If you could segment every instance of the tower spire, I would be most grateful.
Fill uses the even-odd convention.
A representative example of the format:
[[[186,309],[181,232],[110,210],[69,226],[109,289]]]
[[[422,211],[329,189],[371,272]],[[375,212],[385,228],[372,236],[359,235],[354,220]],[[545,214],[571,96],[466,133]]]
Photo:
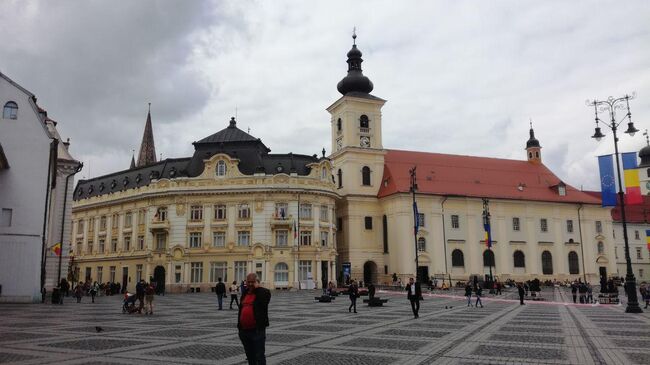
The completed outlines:
[[[133,149],[132,151],[132,157],[130,165],[130,169],[132,169],[136,168],[136,165],[134,155],[135,151]]]
[[[529,121],[530,128],[529,133],[529,139],[526,143],[527,158],[529,162],[537,163],[541,163],[541,146],[538,140],[535,138],[534,131],[532,124],[532,117]]]
[[[337,85],[337,89],[341,94],[345,95],[351,92],[358,92],[366,94],[370,93],[374,87],[369,78],[363,75],[361,65],[363,61],[362,56],[362,52],[357,48],[356,41],[357,36],[355,27],[352,34],[353,42],[352,48],[347,54],[347,58],[348,69],[347,74]]]
[[[152,164],[156,162],[156,156],[152,125],[150,107],[151,103],[149,103],[149,108],[148,112],[144,131],[137,162],[137,166],[140,167]]]

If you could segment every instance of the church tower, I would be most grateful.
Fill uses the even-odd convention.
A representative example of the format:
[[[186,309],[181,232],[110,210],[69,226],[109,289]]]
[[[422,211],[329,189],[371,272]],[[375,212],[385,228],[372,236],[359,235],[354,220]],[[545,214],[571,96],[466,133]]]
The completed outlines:
[[[534,131],[532,125],[531,121],[529,133],[530,135],[529,139],[526,144],[527,158],[528,162],[539,164],[543,163],[542,162],[541,153],[541,147],[539,141],[535,138]]]
[[[640,150],[638,154],[641,160],[641,162],[638,167],[639,181],[640,179],[641,195],[650,195],[650,138],[647,129],[644,134],[646,141],[647,145]]]
[[[149,103],[149,108],[142,140],[141,145],[137,162],[137,166],[141,167],[153,164],[156,162],[156,156],[152,126],[150,107],[151,103]]]

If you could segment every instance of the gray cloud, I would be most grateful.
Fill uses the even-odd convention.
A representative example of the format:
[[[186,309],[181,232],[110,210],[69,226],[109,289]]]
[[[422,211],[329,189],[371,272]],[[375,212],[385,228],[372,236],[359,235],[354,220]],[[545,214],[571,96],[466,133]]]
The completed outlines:
[[[639,96],[630,106],[639,128],[646,128],[650,113],[650,28],[646,26],[650,13],[650,3],[639,1],[514,2],[413,2],[405,6],[393,1],[253,2],[226,1],[217,3],[173,2],[137,2],[120,4],[55,2],[37,3],[10,2],[0,5],[0,23],[11,31],[0,33],[0,41],[19,40],[0,50],[0,69],[38,95],[40,101],[60,123],[63,135],[73,137],[73,152],[91,160],[91,176],[128,166],[131,148],[138,148],[148,101],[152,101],[156,147],[165,156],[188,156],[193,149],[190,143],[223,128],[237,109],[239,127],[262,139],[275,152],[318,153],[323,146],[330,150],[329,114],[324,109],[339,97],[335,85],[346,73],[345,55],[351,45],[351,26],[358,26],[358,44],[364,55],[363,71],[375,82],[373,94],[388,100],[383,112],[384,147],[391,148],[523,159],[529,118],[533,119],[537,137],[543,146],[544,161],[567,183],[592,189],[598,188],[596,155],[613,152],[611,140],[596,143],[590,139],[594,120],[583,100],[618,95],[635,90]],[[639,135],[621,138],[621,150],[639,150],[645,143]]]

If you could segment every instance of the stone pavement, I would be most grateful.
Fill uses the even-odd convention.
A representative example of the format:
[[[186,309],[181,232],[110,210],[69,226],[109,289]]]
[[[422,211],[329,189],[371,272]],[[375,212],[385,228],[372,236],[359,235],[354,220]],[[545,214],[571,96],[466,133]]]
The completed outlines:
[[[270,315],[271,326],[267,331],[267,359],[269,364],[494,364],[515,363],[538,364],[650,364],[650,316],[625,314],[623,306],[601,306],[543,303],[529,303],[522,307],[516,301],[484,298],[485,308],[468,308],[462,298],[445,296],[425,296],[418,319],[414,319],[403,293],[379,292],[378,296],[391,298],[386,307],[370,308],[358,302],[358,314],[347,313],[348,297],[341,296],[331,303],[314,303],[315,291],[272,292]],[[236,332],[236,310],[216,311],[216,296],[212,294],[182,294],[155,298],[155,316],[121,314],[121,296],[99,297],[94,305],[86,296],[79,305],[70,296],[62,307],[48,304],[20,305],[0,304],[0,364],[35,364],[246,364],[245,357]],[[557,291],[546,293],[554,299],[568,297]],[[97,333],[94,326],[100,326],[105,331]]]

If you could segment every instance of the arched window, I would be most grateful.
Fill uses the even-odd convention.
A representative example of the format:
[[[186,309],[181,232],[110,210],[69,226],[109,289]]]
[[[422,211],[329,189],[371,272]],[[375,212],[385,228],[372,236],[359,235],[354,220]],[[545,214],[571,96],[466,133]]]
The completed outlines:
[[[281,262],[275,265],[274,280],[277,283],[288,283],[289,279],[288,278],[288,265],[285,263]]]
[[[219,176],[225,176],[227,170],[225,161],[221,160],[217,163],[216,175]]]
[[[532,159],[533,156],[531,151],[530,153],[529,151],[528,155],[529,159]]]
[[[495,262],[494,253],[492,250],[485,250],[483,254],[483,263],[484,267],[493,267],[495,266]]]
[[[367,115],[361,115],[359,121],[360,119],[360,128],[369,128],[369,119]]]
[[[343,184],[342,183],[342,178],[343,174],[341,169],[338,169],[337,173],[338,181],[338,188],[342,188]]]
[[[572,274],[579,274],[579,262],[577,253],[575,251],[571,251],[568,255],[569,267],[569,273]]]
[[[604,243],[601,241],[600,240],[597,244],[597,251],[599,255],[603,255],[604,253]]]
[[[548,251],[544,251],[541,256],[542,262],[542,271],[544,275],[552,275],[553,273],[553,269],[552,256],[550,252]]]
[[[321,173],[321,177],[322,179],[326,179],[327,177],[327,171],[326,167],[322,167]]]
[[[460,249],[456,249],[454,250],[453,250],[451,255],[452,257],[452,267],[464,267],[464,257],[463,253]]]
[[[3,118],[6,119],[17,119],[18,106],[15,102],[11,101],[9,101],[4,105],[3,114]]]
[[[366,166],[365,165],[362,169],[362,185],[366,186],[370,186],[371,185],[370,172],[370,168]]]
[[[426,241],[424,237],[420,237],[417,242],[418,250],[419,251],[421,252],[426,251]]]
[[[525,256],[523,252],[519,250],[518,250],[513,253],[514,268],[525,268]]]
[[[536,158],[539,158],[539,153],[537,150],[535,153]]]

